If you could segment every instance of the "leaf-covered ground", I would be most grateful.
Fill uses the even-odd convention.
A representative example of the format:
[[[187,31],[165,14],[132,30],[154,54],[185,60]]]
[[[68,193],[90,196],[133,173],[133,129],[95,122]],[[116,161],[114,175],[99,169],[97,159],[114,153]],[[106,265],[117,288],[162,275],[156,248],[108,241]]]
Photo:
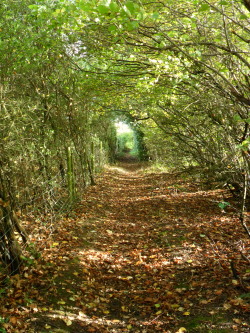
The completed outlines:
[[[43,254],[34,267],[28,265],[23,276],[13,276],[7,290],[2,289],[1,308],[2,332],[101,332],[163,332],[167,333],[184,332],[250,332],[250,268],[243,259],[241,253],[249,256],[249,242],[240,224],[236,210],[231,206],[222,211],[218,203],[231,200],[224,190],[205,190],[189,179],[185,179],[180,175],[144,173],[133,164],[110,168],[98,180],[97,185],[90,187],[76,210],[59,222],[52,231],[45,225],[36,241],[41,243]]]

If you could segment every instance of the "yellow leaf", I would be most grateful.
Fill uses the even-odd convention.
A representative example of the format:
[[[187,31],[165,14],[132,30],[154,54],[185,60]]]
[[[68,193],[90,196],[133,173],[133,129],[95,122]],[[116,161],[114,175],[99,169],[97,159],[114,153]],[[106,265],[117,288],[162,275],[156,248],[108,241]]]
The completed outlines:
[[[188,316],[190,315],[190,312],[186,311],[188,312],[184,312],[183,315]]]
[[[59,244],[60,243],[56,243],[56,242],[51,245],[53,246],[58,246]]]
[[[72,325],[72,321],[68,319],[64,319],[64,323],[65,322],[67,326],[71,326]]]
[[[174,308],[178,308],[179,306],[179,304],[172,304],[171,307]]]
[[[46,324],[45,327],[46,329],[50,329],[51,327],[51,326]]]
[[[58,301],[57,304],[61,304],[62,305],[66,304],[65,301]]]
[[[187,332],[187,329],[183,327],[182,327],[177,331],[174,333],[182,333]]]
[[[44,307],[43,306],[42,311],[48,311],[48,308]]]
[[[236,318],[234,318],[233,321],[238,324],[241,324],[242,322],[240,319]]]

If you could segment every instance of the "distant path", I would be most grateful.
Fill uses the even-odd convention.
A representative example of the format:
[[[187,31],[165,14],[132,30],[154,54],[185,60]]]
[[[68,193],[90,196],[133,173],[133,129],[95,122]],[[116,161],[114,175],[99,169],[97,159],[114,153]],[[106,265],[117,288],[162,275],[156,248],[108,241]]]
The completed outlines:
[[[35,302],[37,310],[27,315],[32,319],[30,332],[97,332],[101,333],[112,332],[220,332],[249,332],[247,306],[233,301],[244,292],[232,283],[232,276],[227,258],[236,256],[235,247],[238,239],[243,236],[234,216],[221,213],[217,203],[223,199],[224,192],[220,190],[203,192],[196,184],[168,174],[146,174],[141,171],[139,164],[122,164],[109,168],[98,180],[96,185],[89,188],[75,212],[68,218],[59,223],[51,246],[45,253],[46,271],[39,279],[43,282]]]

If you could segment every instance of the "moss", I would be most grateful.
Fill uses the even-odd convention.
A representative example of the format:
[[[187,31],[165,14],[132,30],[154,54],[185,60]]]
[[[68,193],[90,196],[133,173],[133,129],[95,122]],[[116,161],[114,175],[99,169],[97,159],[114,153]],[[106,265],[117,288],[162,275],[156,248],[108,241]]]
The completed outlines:
[[[231,326],[229,322],[231,321],[223,315],[225,314],[218,314],[216,315],[199,315],[194,318],[190,318],[184,325],[184,327],[186,327],[190,333],[219,333],[228,332],[226,333],[235,332],[228,326]],[[217,327],[212,327],[216,325]]]

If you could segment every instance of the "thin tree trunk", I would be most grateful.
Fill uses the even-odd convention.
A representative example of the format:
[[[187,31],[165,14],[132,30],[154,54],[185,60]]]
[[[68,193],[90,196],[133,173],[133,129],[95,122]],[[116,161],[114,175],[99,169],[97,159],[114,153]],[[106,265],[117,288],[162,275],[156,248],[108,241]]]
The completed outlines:
[[[70,204],[72,204],[74,202],[75,198],[75,182],[74,175],[73,160],[73,156],[72,152],[71,147],[68,147],[67,150],[67,171],[68,187]]]
[[[250,238],[250,231],[246,223],[245,214],[246,207],[247,189],[247,183],[248,177],[247,172],[245,172],[244,179],[244,185],[243,192],[242,203],[240,216],[240,220],[243,227],[247,233]]]

